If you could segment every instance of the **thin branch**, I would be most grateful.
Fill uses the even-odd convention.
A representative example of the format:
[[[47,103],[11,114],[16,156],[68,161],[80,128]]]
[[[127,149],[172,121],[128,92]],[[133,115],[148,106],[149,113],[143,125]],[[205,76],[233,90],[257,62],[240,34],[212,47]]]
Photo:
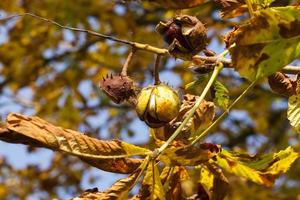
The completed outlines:
[[[129,54],[123,66],[121,74],[123,76],[127,76],[127,73],[129,64],[132,59],[133,55],[134,54],[136,50],[133,48],[132,49]]]
[[[109,40],[122,43],[128,45],[132,46],[133,48],[153,53],[161,55],[169,55],[168,50],[169,49],[160,48],[152,46],[148,44],[139,43],[121,39],[117,38],[107,35],[84,29],[69,27],[61,24],[57,22],[37,15],[30,13],[25,13],[23,14],[18,14],[10,16],[0,19],[0,22],[10,20],[14,18],[28,16],[53,24],[63,29],[65,29],[73,31],[86,33],[100,38]],[[215,64],[218,61],[223,63],[225,69],[226,68],[233,68],[231,59],[216,57],[218,56],[209,57],[197,55],[193,57],[193,60],[201,60],[209,64]],[[283,68],[282,69],[283,72],[289,74],[296,74],[300,73],[300,67],[296,66],[287,66]],[[199,68],[199,70],[201,66],[196,66],[195,69]],[[212,65],[212,71],[214,66]]]
[[[218,62],[222,62],[224,66],[224,68],[234,68],[232,64],[232,60],[227,58],[224,58],[216,56],[214,56],[210,57],[197,55],[193,57],[193,61],[196,63],[200,63],[202,62],[204,66],[200,65],[199,66],[195,65],[191,67],[190,68],[194,71],[201,71],[201,68],[206,67],[205,65],[207,64],[211,69],[212,71],[214,67],[214,63]],[[300,66],[296,66],[288,65],[281,69],[281,71],[287,74],[299,74],[300,72]]]
[[[0,19],[0,22],[10,20],[14,18],[28,16],[44,21],[57,26],[63,29],[65,29],[78,32],[86,33],[94,36],[113,41],[129,45],[137,49],[138,49],[154,53],[158,54],[167,55],[169,54],[167,49],[158,48],[150,45],[148,44],[144,44],[130,41],[117,38],[112,36],[99,33],[96,32],[91,30],[84,29],[71,27],[63,25],[53,20],[49,19],[30,13],[25,13],[21,14],[18,14],[10,16]]]
[[[220,121],[224,119],[224,118],[229,112],[244,96],[254,87],[257,82],[258,81],[253,81],[243,92],[228,108],[228,109],[219,116],[212,124],[199,135],[193,140],[189,146],[191,146],[198,142],[200,140],[208,134]]]
[[[159,76],[159,66],[161,58],[161,55],[158,54],[156,58],[154,69],[154,73],[155,85],[159,85],[161,82]]]
[[[250,0],[245,0],[246,3],[248,8],[251,19],[254,15],[254,13],[252,5]]]

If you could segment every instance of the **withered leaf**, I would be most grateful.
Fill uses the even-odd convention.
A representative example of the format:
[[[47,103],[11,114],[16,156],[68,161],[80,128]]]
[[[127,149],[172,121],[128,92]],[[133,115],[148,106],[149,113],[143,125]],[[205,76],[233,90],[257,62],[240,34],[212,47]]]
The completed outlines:
[[[215,0],[222,8],[220,14],[221,17],[224,18],[231,18],[239,16],[243,14],[248,11],[247,6],[246,8],[245,1],[243,0]]]
[[[242,26],[230,34],[229,45],[236,43],[230,50],[233,65],[240,74],[253,81],[270,75],[282,68],[300,56],[300,29],[298,28],[300,24],[300,7],[294,6],[289,6],[283,7],[270,8],[262,10],[245,25]]]
[[[97,192],[99,191],[93,192],[85,192],[78,197],[72,199],[74,200],[92,199],[99,200],[119,200],[128,199],[128,194],[130,190],[134,187],[138,180],[141,176],[148,164],[148,159],[145,159],[138,169],[134,171],[131,175],[126,178],[121,179],[114,183],[107,191],[103,192]]]
[[[208,143],[203,143],[198,146],[182,147],[170,147],[166,149],[160,157],[160,160],[164,162],[166,165],[171,166],[193,166],[198,165],[204,162],[206,162],[210,159],[214,158],[220,151],[221,149],[219,145],[212,144]]]
[[[291,80],[288,76],[281,72],[276,72],[268,77],[268,82],[272,90],[278,94],[283,95],[288,97],[296,94],[296,88],[297,84],[296,81]]]
[[[37,117],[30,117],[19,114],[13,113],[7,117],[7,122],[6,126],[9,131],[4,134],[0,134],[0,139],[7,142],[14,143],[20,143],[38,147],[48,148],[57,151],[61,151],[78,157],[92,165],[98,168],[108,171],[124,173],[129,173],[135,170],[140,164],[142,160],[138,159],[126,158],[133,155],[141,155],[149,152],[149,150],[117,140],[107,141],[95,139],[87,136],[79,132],[55,126]]]
[[[183,193],[181,185],[183,182],[189,179],[188,173],[185,167],[179,166],[174,167],[170,167],[166,166],[162,172],[161,175],[161,179],[166,192],[166,198],[169,199],[175,199],[173,200],[182,199],[183,197]],[[165,172],[168,172],[166,175]]]

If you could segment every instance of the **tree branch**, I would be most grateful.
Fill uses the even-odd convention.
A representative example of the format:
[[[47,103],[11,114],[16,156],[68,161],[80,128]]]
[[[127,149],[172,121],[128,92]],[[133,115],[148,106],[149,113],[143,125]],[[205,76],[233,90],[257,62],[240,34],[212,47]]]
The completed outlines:
[[[63,25],[53,20],[49,19],[30,13],[24,13],[22,14],[18,14],[10,16],[0,19],[0,22],[10,20],[14,18],[28,16],[44,21],[57,26],[63,29],[65,29],[73,31],[86,33],[100,38],[109,40],[129,45],[133,48],[139,50],[141,50],[160,55],[169,55],[168,49],[160,48],[146,44],[135,42],[130,41],[103,34],[94,31],[78,28],[71,27]],[[195,61],[201,62],[201,61],[207,64],[210,64],[210,66],[213,71],[214,65],[215,63],[220,62],[224,65],[225,68],[233,68],[232,64],[231,59],[216,57],[218,56],[209,57],[205,56],[195,55],[192,60]],[[289,65],[282,68],[282,72],[289,74],[296,74],[300,73],[300,66],[289,66]],[[202,66],[196,66],[192,68],[196,71],[201,69]]]
[[[193,57],[193,63],[194,61],[195,65],[189,68],[196,72],[199,71],[201,71],[202,68],[208,68],[212,71],[214,68],[216,62],[220,62],[223,63],[225,69],[226,68],[234,68],[234,66],[232,64],[232,60],[227,58],[224,58],[216,56],[215,56],[210,57],[197,55]],[[282,71],[283,72],[287,74],[299,74],[300,72],[300,66],[296,66],[288,65],[281,69]],[[199,65],[197,65],[197,63],[202,63]]]
[[[149,44],[145,44],[139,43],[117,38],[112,36],[99,33],[96,32],[91,30],[84,29],[71,27],[63,25],[53,20],[49,19],[30,13],[24,13],[22,14],[18,14],[10,16],[0,19],[0,23],[2,21],[6,21],[14,18],[28,16],[44,21],[57,26],[63,29],[65,29],[78,32],[86,33],[94,36],[113,41],[121,43],[132,46],[133,48],[142,50],[154,53],[163,55],[167,55],[169,54],[167,49],[158,48],[150,45]]]

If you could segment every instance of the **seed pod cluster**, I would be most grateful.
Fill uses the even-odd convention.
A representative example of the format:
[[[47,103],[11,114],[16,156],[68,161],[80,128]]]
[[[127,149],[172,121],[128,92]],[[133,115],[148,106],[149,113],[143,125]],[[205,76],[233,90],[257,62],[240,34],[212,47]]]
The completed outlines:
[[[177,93],[172,89],[168,86],[163,84],[157,85],[149,86],[141,90],[141,91],[137,97],[136,111],[140,119],[144,121],[148,125],[153,128],[163,127],[165,124],[169,122],[177,116],[179,112],[180,106],[180,100]]]
[[[135,96],[134,83],[132,79],[127,76],[119,75],[112,76],[114,75],[112,75],[108,76],[107,74],[106,78],[102,78],[104,79],[100,81],[100,87],[104,92],[105,94],[111,98],[111,100],[118,104]]]
[[[178,15],[171,19],[165,23],[161,21],[156,27],[157,32],[162,35],[164,39],[169,45],[169,53],[175,57],[180,58],[186,60],[191,60],[192,57],[197,54],[207,46],[207,38],[206,29],[203,24],[196,17],[187,15]]]

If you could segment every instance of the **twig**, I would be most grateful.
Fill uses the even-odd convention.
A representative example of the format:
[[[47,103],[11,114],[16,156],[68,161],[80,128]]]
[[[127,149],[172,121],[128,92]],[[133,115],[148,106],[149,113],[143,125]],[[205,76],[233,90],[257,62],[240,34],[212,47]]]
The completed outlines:
[[[250,17],[253,17],[254,13],[252,5],[250,1],[251,0],[245,0],[246,3],[249,11]]]
[[[159,66],[161,58],[161,55],[158,54],[155,62],[154,71],[154,75],[155,83],[153,84],[158,85],[160,84],[159,71]]]
[[[10,16],[0,19],[0,23],[2,21],[6,21],[11,19],[19,17],[28,16],[53,24],[61,28],[73,31],[79,32],[83,32],[94,36],[113,41],[122,43],[128,45],[132,46],[133,48],[153,53],[161,55],[169,55],[168,51],[167,49],[155,47],[148,44],[139,43],[126,40],[119,39],[108,35],[102,34],[89,30],[65,26],[57,22],[37,15],[30,13],[26,13],[22,14],[18,14]],[[218,61],[222,62],[224,66],[224,68],[233,68],[231,59],[216,57],[218,56],[209,57],[197,55],[193,57],[193,61],[198,59],[209,63],[215,63]],[[292,74],[296,74],[300,73],[300,67],[296,66],[287,66],[281,69],[285,73]],[[194,68],[197,69],[197,66]]]
[[[132,59],[133,55],[134,54],[136,50],[133,48],[132,49],[129,54],[123,66],[121,74],[123,76],[127,76],[127,73],[129,64]]]
[[[234,68],[232,64],[232,60],[227,58],[224,58],[216,56],[214,56],[210,57],[197,55],[193,57],[193,61],[197,62],[201,62],[201,61],[208,64],[213,64],[217,62],[218,61],[223,63],[225,69],[226,68]],[[300,66],[296,66],[288,65],[281,69],[281,71],[287,74],[296,74],[300,73]],[[203,66],[199,66],[195,65],[189,68],[193,69],[191,70],[198,71],[198,70],[200,71]],[[214,67],[214,65],[210,65],[211,69],[212,71]]]
[[[238,102],[254,87],[257,82],[258,81],[253,81],[244,91],[240,96],[236,98],[234,102],[229,106],[227,110],[222,113],[212,124],[199,135],[193,140],[189,146],[191,146],[198,142],[200,140],[208,134],[210,130],[216,126],[229,112],[236,104]]]
[[[22,14],[18,14],[10,16],[0,19],[0,23],[2,21],[6,21],[11,19],[19,17],[28,16],[44,21],[57,26],[63,29],[65,29],[73,31],[86,33],[94,36],[113,41],[129,45],[137,49],[138,49],[154,53],[163,55],[167,55],[169,54],[167,49],[158,48],[147,44],[144,44],[121,39],[111,36],[95,32],[95,31],[78,28],[71,27],[63,25],[53,20],[49,19],[30,13],[24,13]]]

